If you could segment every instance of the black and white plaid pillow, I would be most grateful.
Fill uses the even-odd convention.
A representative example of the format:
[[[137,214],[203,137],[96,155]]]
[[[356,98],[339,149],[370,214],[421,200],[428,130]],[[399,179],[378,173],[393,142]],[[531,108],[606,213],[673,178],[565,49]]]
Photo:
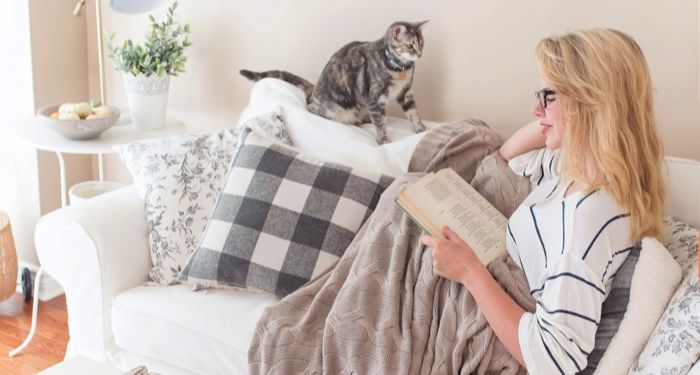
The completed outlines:
[[[339,259],[361,226],[372,212],[384,190],[393,180],[390,176],[364,172],[347,166],[325,162],[273,141],[249,129],[244,129],[238,152],[209,224],[198,249],[192,256],[181,275],[182,280],[210,286],[229,286],[253,288],[284,296],[292,292],[333,265]]]

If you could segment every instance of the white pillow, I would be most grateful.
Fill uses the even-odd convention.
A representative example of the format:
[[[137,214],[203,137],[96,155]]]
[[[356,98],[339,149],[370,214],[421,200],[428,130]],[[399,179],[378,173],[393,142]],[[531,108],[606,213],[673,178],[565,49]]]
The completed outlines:
[[[698,283],[698,276],[695,271],[698,260],[698,230],[675,218],[665,218],[664,222],[669,230],[661,237],[672,256],[680,264],[685,276],[683,281],[676,291],[674,295],[646,345],[636,361],[630,373],[636,375],[659,374],[686,374],[700,356],[700,287]]]
[[[313,114],[307,110],[304,93],[293,85],[280,80],[269,78],[256,82],[251,91],[250,102],[241,114],[238,121],[238,127],[248,119],[281,106],[284,112],[285,124],[295,147],[308,154],[330,161],[377,173],[395,176],[406,174],[411,156],[416,146],[426,132],[415,134],[409,120],[387,117],[387,135],[392,142],[382,145],[377,144],[374,126],[370,124],[359,126],[347,125],[332,121]],[[425,122],[428,127],[435,126],[434,122]]]
[[[659,374],[686,374],[700,356],[700,288],[698,284],[698,276],[694,272],[687,275],[677,290],[646,345],[634,364],[630,373],[636,375]]]

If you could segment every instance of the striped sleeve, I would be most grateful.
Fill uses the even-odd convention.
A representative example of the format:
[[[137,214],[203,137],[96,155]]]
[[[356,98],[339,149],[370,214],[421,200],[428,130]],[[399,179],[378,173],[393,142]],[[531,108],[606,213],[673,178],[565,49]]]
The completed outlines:
[[[600,320],[602,304],[606,296],[600,273],[589,266],[584,260],[572,254],[566,253],[550,266],[542,278],[542,285],[531,291],[536,300],[536,312],[526,313],[520,319],[518,333],[520,346],[528,372],[535,374],[574,374],[586,368],[588,356],[594,347],[595,335]]]
[[[520,155],[513,158],[508,162],[509,166],[514,173],[529,178],[533,187],[534,188],[555,177],[559,176],[561,170],[560,161],[560,151],[546,148],[539,148]]]

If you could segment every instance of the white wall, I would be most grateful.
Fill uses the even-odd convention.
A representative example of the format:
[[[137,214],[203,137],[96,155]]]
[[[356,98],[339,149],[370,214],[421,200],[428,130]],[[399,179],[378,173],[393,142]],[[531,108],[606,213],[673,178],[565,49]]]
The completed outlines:
[[[246,103],[251,84],[237,74],[240,68],[260,69],[283,68],[315,81],[330,55],[341,46],[352,40],[371,40],[380,37],[388,25],[395,20],[430,20],[424,31],[426,42],[423,58],[418,62],[414,86],[418,107],[426,119],[449,120],[465,116],[483,119],[506,136],[531,119],[532,93],[538,86],[538,75],[533,53],[535,45],[542,37],[576,28],[597,27],[614,27],[633,35],[645,52],[656,88],[657,117],[669,155],[700,159],[700,138],[699,13],[698,1],[680,0],[617,0],[561,1],[557,0],[455,1],[428,2],[417,0],[388,1],[350,0],[323,1],[301,0],[272,0],[263,2],[255,0],[181,0],[177,15],[191,24],[193,45],[188,52],[188,72],[172,81],[168,113],[179,115],[196,129],[230,126]],[[129,37],[141,40],[148,21],[145,15],[129,16],[105,11],[105,28],[116,33],[118,41]],[[108,60],[107,79],[108,98],[115,104],[126,104],[121,76]],[[164,6],[153,14],[161,15],[166,11]]]

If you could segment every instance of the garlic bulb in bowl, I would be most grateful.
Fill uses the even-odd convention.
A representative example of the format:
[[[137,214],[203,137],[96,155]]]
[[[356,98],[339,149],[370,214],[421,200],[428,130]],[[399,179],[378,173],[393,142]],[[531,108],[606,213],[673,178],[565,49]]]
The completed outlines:
[[[60,106],[53,105],[42,108],[37,112],[37,117],[49,128],[65,138],[75,140],[84,140],[96,138],[103,132],[115,124],[119,117],[121,112],[117,107],[106,105],[93,108],[87,103],[66,103]]]

